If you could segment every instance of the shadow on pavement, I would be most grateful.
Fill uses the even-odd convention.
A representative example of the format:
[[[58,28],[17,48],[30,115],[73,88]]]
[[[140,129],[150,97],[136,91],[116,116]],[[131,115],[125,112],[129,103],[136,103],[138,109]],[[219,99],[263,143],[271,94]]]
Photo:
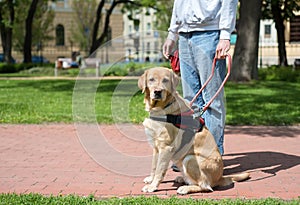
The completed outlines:
[[[224,175],[227,175],[241,172],[250,171],[254,170],[263,172],[270,175],[267,177],[259,178],[255,180],[260,180],[271,177],[276,176],[277,172],[282,170],[286,170],[296,166],[300,164],[300,157],[295,155],[284,154],[284,153],[265,151],[267,152],[254,152],[236,153],[224,155],[227,157],[234,157],[231,159],[224,159]]]

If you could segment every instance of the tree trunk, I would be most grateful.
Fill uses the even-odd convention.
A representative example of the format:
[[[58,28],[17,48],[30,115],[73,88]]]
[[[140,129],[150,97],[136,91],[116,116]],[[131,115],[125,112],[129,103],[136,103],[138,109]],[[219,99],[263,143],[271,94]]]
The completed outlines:
[[[113,10],[115,7],[116,5],[117,7],[118,2],[114,2],[111,6],[106,12],[106,14],[105,18],[103,31],[100,37],[95,41],[93,45],[94,45],[93,50],[92,52],[96,51],[105,40],[107,36],[109,27],[110,19],[111,13],[112,15]]]
[[[252,79],[258,79],[258,53],[259,33],[259,29],[261,14],[262,0],[240,0],[240,18],[238,23],[237,34],[237,40],[234,52],[233,58],[231,80],[236,81],[249,81]]]
[[[92,44],[90,49],[90,53],[89,53],[90,55],[100,46],[101,42],[100,43],[96,42],[99,40],[97,40],[99,28],[101,20],[102,11],[104,7],[105,1],[106,0],[101,0],[98,6],[96,14],[96,18],[93,29],[92,34]]]
[[[101,45],[101,43],[103,43],[107,35],[109,27],[110,20],[110,16],[111,16],[113,10],[118,4],[128,2],[126,1],[113,1],[109,9],[106,10],[106,12],[104,24],[103,30],[101,35],[98,39],[94,37],[96,37],[98,33],[98,32],[96,33],[95,31],[98,31],[99,27],[100,20],[96,20],[93,33],[92,45],[90,51],[90,55],[94,55],[93,54]],[[98,9],[97,11],[97,19],[98,17]],[[95,25],[97,24],[98,26]]]
[[[4,62],[11,63],[13,62],[12,53],[12,39],[13,29],[12,25],[14,24],[14,20],[15,16],[14,9],[13,0],[9,0],[8,2],[7,0],[7,4],[9,12],[9,18],[8,20],[9,24],[8,26],[4,24],[5,19],[3,19],[2,11],[1,10],[3,9],[1,6],[0,11],[0,26],[1,38],[4,56]]]
[[[277,32],[279,59],[279,65],[282,66],[287,66],[288,64],[286,52],[285,42],[285,38],[284,31],[285,31],[284,20],[281,14],[281,9],[278,3],[278,1],[272,1],[271,8],[274,20],[275,21],[275,25]]]
[[[24,58],[24,62],[27,63],[31,62],[31,57],[32,37],[32,27],[34,15],[38,4],[39,0],[32,0],[28,13],[25,24],[25,31],[24,48],[24,52],[23,54]]]
[[[90,55],[95,55],[95,53],[94,53],[101,45],[104,41],[107,35],[109,27],[110,19],[110,17],[115,7],[119,4],[125,3],[129,3],[141,6],[142,5],[138,2],[133,1],[129,0],[113,0],[111,4],[109,9],[106,10],[106,12],[104,24],[102,33],[99,38],[97,38],[99,29],[99,27],[101,20],[101,16],[102,10],[104,6],[104,0],[101,0],[98,7],[97,12],[96,20],[94,26],[92,40],[92,44],[90,50]]]

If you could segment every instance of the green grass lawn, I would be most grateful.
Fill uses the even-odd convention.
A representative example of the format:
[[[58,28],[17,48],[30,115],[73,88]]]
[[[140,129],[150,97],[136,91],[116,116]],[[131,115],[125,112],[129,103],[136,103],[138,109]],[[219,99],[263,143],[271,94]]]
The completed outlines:
[[[72,195],[66,196],[51,196],[47,197],[39,194],[24,194],[20,195],[12,194],[0,194],[0,205],[8,205],[6,204],[14,205],[18,205],[22,204],[27,205],[37,204],[42,205],[60,204],[75,205],[107,205],[116,204],[121,205],[125,204],[140,205],[140,204],[147,205],[186,205],[186,204],[193,205],[254,205],[288,205],[298,205],[300,200],[289,200],[273,199],[271,198],[255,200],[237,199],[224,199],[220,200],[206,199],[194,199],[190,198],[186,199],[182,199],[175,197],[164,199],[155,196],[149,197],[140,196],[138,197],[114,198],[106,199],[97,199],[93,196],[85,197],[80,197]]]
[[[141,123],[148,114],[144,111],[143,96],[137,87],[137,80],[80,80],[76,82],[75,80],[0,80],[0,123],[45,123],[58,122],[71,123],[75,121],[87,121],[92,122],[97,120],[98,123],[115,123],[126,122]],[[228,82],[225,87],[226,93],[227,120],[225,124],[232,125],[292,125],[299,124],[300,120],[300,84],[296,83],[276,81],[260,81],[248,83],[240,84]],[[72,117],[74,112],[75,118]]]

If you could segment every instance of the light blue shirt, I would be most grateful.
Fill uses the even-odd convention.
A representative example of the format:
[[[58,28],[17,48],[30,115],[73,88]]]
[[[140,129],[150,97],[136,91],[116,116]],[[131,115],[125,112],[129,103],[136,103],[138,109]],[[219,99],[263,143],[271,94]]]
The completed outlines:
[[[220,30],[220,39],[230,39],[230,36],[235,27],[236,17],[236,13],[238,0],[175,0],[174,3],[170,26],[168,30],[169,32],[168,39],[176,40],[179,32],[205,31],[210,30]]]

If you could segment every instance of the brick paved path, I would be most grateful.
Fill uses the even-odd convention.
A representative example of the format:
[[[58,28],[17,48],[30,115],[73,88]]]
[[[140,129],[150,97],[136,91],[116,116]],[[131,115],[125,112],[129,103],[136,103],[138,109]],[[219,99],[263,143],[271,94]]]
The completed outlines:
[[[142,126],[120,125],[103,126],[63,124],[52,124],[48,125],[0,125],[0,192],[5,193],[9,192],[24,193],[36,192],[48,195],[53,194],[73,194],[83,195],[94,194],[98,197],[127,196],[141,195],[142,181],[150,166],[151,156],[151,150],[145,139]],[[197,198],[234,198],[238,197],[247,198],[255,198],[278,197],[285,199],[296,198],[300,196],[300,126],[292,127],[227,127],[225,141],[225,154],[224,158],[225,168],[225,174],[247,171],[251,171],[251,179],[245,182],[237,183],[232,187],[220,188],[211,193],[200,193],[188,195]],[[164,182],[153,195],[165,197],[176,194],[176,185],[171,181],[179,174],[169,170]]]

